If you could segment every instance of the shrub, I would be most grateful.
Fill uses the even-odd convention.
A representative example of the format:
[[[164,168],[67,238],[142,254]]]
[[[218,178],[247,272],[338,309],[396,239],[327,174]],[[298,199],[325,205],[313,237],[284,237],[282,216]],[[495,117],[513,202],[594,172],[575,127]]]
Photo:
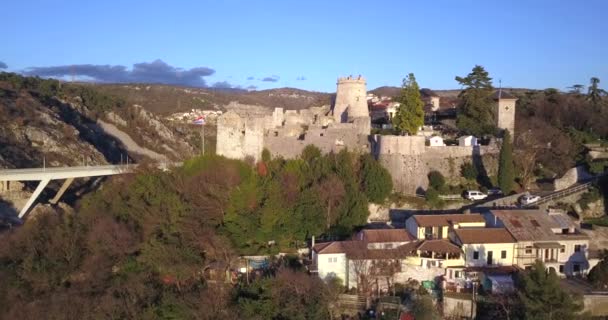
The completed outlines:
[[[429,183],[430,187],[435,189],[438,190],[442,188],[445,184],[445,179],[443,175],[440,172],[436,171],[431,171],[428,175]]]
[[[469,162],[465,163],[461,166],[461,173],[464,178],[468,180],[474,180],[478,177],[478,172],[476,168],[472,163]]]

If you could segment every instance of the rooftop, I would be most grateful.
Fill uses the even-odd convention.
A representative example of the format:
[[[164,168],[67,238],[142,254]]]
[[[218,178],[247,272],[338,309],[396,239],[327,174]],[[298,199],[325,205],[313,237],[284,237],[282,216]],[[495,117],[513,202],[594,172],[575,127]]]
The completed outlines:
[[[492,96],[494,100],[503,99],[508,99],[517,100],[517,98],[509,92],[506,90],[498,89],[500,90],[496,90]]]
[[[419,227],[424,227],[447,226],[459,223],[485,223],[485,220],[482,215],[478,214],[443,214],[439,215],[412,215]]]
[[[429,251],[439,253],[460,253],[463,251],[458,246],[454,244],[447,240],[423,240],[417,248],[417,250],[422,251]]]
[[[477,228],[475,229],[458,229],[454,230],[455,234],[460,240],[464,244],[494,243],[514,243],[516,242],[512,235],[504,228]]]
[[[361,238],[358,240],[363,240],[369,243],[399,242],[407,242],[415,240],[415,239],[407,230],[403,229],[365,229],[360,231],[358,235]]]
[[[588,239],[588,236],[577,231],[575,226],[569,218],[565,214],[557,213],[548,214],[541,210],[491,210],[491,214],[501,221],[505,227],[517,241],[550,241],[565,240]],[[567,234],[553,232],[560,230],[569,229]]]

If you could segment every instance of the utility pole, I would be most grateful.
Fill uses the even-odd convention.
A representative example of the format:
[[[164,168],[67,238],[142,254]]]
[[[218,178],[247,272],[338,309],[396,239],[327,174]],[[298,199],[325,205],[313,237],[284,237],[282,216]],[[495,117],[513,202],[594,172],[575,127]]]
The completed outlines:
[[[202,155],[206,154],[205,153],[205,138],[204,129],[205,125],[203,123],[201,130],[202,147]]]

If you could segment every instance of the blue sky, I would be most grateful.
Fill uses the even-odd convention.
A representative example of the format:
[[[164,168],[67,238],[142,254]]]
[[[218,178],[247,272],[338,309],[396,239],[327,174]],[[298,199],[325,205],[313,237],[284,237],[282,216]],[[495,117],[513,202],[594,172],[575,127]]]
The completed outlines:
[[[596,76],[608,83],[607,0],[571,1],[448,1],[170,1],[22,1],[5,1],[2,7],[0,57],[0,68],[7,66],[4,70],[51,76],[66,74],[68,68],[82,79],[137,81],[150,79],[162,82],[214,86],[254,86],[260,89],[286,86],[319,91],[334,91],[337,76],[362,74],[367,78],[369,88],[387,85],[399,86],[406,73],[414,72],[421,86],[436,89],[459,88],[453,77],[466,75],[475,64],[483,65],[495,80],[500,78],[505,87],[556,88],[564,89],[575,83],[587,84],[590,77]]]

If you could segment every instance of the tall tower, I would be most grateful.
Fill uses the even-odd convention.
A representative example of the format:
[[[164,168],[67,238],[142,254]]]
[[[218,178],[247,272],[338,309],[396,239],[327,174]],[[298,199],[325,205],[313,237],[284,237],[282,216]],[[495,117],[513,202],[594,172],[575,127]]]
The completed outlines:
[[[360,117],[369,117],[369,113],[367,103],[366,81],[362,76],[354,77],[351,76],[338,78],[337,85],[337,89],[335,102],[333,110],[333,115],[336,122],[341,123],[348,122]]]
[[[515,128],[515,111],[517,98],[509,93],[504,91],[500,87],[499,90],[495,92],[494,96],[494,100],[497,101],[495,108],[495,118],[496,126],[501,129],[510,131],[509,132],[512,138],[515,134],[514,130]]]

